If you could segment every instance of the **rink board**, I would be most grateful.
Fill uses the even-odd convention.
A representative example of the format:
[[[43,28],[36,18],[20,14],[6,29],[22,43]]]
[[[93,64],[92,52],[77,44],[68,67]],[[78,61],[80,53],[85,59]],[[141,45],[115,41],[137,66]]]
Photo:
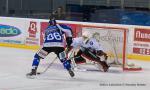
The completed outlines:
[[[0,17],[0,46],[4,46],[11,47],[28,49],[32,49],[36,50],[42,46],[43,40],[43,35],[44,31],[47,26],[47,24],[48,20],[40,19],[36,19],[18,18],[4,17]],[[59,21],[58,19],[58,22],[62,24],[66,24],[73,28],[74,36],[74,37],[82,35],[81,34],[80,32],[82,31],[83,27],[90,27],[91,29],[97,27],[113,28],[128,29],[129,33],[128,38],[128,45],[127,43],[128,49],[128,55],[127,55],[129,59],[134,59],[141,60],[150,61],[150,39],[150,27],[142,26],[126,25],[112,24],[94,23],[82,22],[64,21]]]

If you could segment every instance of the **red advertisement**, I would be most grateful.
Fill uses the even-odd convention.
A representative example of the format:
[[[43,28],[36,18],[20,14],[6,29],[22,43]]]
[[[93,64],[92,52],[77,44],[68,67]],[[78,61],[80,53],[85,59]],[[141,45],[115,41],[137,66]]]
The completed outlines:
[[[40,45],[42,45],[44,40],[44,34],[46,27],[47,29],[48,23],[49,22],[41,22],[40,35]]]
[[[134,33],[134,40],[137,41],[146,42],[150,42],[150,29],[145,29],[135,28]]]
[[[72,24],[60,23],[63,24],[67,25],[72,28],[73,32],[73,37],[79,36],[81,31],[81,26],[76,24]],[[46,29],[48,25],[48,22],[41,22],[41,26],[40,39],[40,45],[44,44],[43,43],[44,37],[45,28]]]
[[[37,22],[31,21],[30,20],[30,24],[28,30],[28,37],[26,39],[26,44],[31,45],[38,45],[38,39],[36,38],[37,30]]]
[[[150,29],[136,28],[135,27],[134,34],[134,38],[133,49],[133,53],[137,54],[146,55],[150,55]]]
[[[135,48],[134,46],[133,51],[133,53],[145,55],[150,55],[150,49],[144,48]]]
[[[30,25],[28,30],[29,34],[29,38],[30,37],[36,38],[37,28],[37,23],[32,21],[31,20]]]

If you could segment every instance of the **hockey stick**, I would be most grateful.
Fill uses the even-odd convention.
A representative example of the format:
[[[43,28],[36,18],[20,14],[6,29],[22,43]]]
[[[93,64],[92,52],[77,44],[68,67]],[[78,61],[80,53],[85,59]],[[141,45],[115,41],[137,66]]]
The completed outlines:
[[[51,67],[56,60],[57,59],[57,55],[53,60],[47,67],[48,68],[44,68],[46,69],[42,72],[37,72],[38,75],[43,74]]]
[[[58,57],[56,56],[53,60],[47,67],[48,68],[44,68],[46,69],[42,72],[37,72],[38,75],[43,74],[51,67]],[[70,56],[73,54],[71,52],[71,55]],[[71,57],[69,57],[69,58],[70,58]]]

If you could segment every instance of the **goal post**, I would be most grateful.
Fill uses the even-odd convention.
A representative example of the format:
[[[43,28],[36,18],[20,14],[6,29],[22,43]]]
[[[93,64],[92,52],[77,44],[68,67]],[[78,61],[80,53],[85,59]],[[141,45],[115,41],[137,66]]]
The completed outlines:
[[[113,66],[121,67],[123,70],[124,71],[137,71],[142,69],[141,67],[137,66],[136,65],[132,63],[130,64],[127,57],[128,52],[127,48],[128,50],[128,29],[124,28],[110,27],[99,27],[95,26],[97,27],[91,26],[83,26],[82,29],[82,33],[86,31],[86,32],[90,32],[90,33],[89,37],[93,37],[97,39],[99,42],[99,43],[104,50],[108,55],[108,59],[107,62],[110,66],[114,67]]]

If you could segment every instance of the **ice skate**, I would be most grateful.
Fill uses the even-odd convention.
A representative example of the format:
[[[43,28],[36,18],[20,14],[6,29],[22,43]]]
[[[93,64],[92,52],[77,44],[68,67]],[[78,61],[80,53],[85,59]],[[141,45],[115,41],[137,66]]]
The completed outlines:
[[[71,77],[74,77],[75,76],[74,72],[70,69],[68,71]]]
[[[34,69],[32,69],[31,72],[26,74],[26,77],[32,79],[34,79],[36,75],[36,70]]]
[[[100,62],[102,63],[103,68],[104,72],[107,72],[109,68],[109,67],[105,61]]]

